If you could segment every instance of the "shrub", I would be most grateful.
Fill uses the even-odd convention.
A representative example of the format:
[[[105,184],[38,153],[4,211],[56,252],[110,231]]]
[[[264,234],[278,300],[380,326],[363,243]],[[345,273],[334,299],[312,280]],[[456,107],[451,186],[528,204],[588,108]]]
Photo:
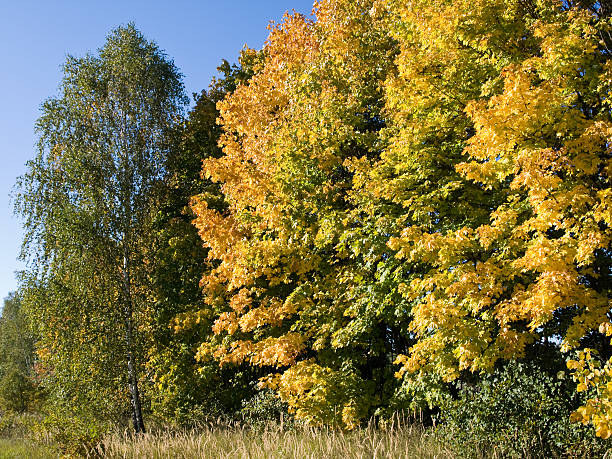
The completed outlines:
[[[243,401],[242,408],[238,414],[241,419],[248,425],[255,427],[266,425],[272,422],[282,422],[286,427],[288,421],[292,426],[295,422],[292,416],[288,415],[287,404],[282,402],[271,390],[264,389],[259,391],[252,398]]]
[[[569,419],[570,413],[580,404],[571,380],[564,372],[552,373],[543,370],[542,364],[513,361],[473,384],[463,383],[458,386],[458,397],[442,407],[441,423],[436,435],[458,453],[466,457],[478,457],[482,456],[550,458],[555,457],[602,457],[606,449],[605,443],[596,437],[591,429],[571,423]]]
[[[90,417],[72,415],[66,412],[54,411],[45,417],[38,425],[36,430],[40,437],[57,446],[63,453],[69,457],[90,457],[96,454],[96,448],[106,434],[110,433],[110,425]]]
[[[36,387],[32,379],[22,371],[15,368],[10,368],[0,380],[0,405],[5,409],[10,411],[25,412],[30,406],[35,399],[36,395]]]

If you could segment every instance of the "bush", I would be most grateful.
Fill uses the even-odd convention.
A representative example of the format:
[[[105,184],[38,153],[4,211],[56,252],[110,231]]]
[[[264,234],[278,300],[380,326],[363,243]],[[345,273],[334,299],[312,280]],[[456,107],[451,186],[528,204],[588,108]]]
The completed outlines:
[[[264,389],[257,392],[254,396],[247,400],[243,401],[242,408],[239,413],[239,417],[248,425],[255,427],[262,426],[267,424],[280,422],[285,426],[295,423],[292,416],[288,414],[287,404],[282,402],[271,390]]]
[[[32,379],[23,372],[11,367],[0,380],[0,405],[5,409],[9,411],[26,412],[36,397],[36,387]]]
[[[593,429],[570,423],[569,414],[581,404],[573,384],[563,371],[552,374],[543,370],[541,364],[533,363],[511,362],[504,367],[472,384],[460,383],[458,397],[442,406],[441,424],[437,430],[436,435],[458,453],[465,457],[480,457],[484,456],[548,458],[559,457],[604,457],[606,444],[594,436]]]
[[[110,432],[110,425],[97,420],[93,418],[72,415],[64,412],[52,412],[43,419],[37,426],[37,433],[48,442],[57,446],[63,453],[69,457],[90,457],[96,454],[96,448],[101,442],[104,436]]]
[[[25,438],[30,434],[34,425],[39,421],[39,417],[35,414],[29,413],[20,413],[8,410],[0,413],[0,438]]]

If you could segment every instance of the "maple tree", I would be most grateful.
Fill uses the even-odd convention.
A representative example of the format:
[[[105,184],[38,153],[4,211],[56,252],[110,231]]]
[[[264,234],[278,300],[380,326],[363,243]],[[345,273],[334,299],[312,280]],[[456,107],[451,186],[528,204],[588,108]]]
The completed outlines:
[[[205,199],[195,199],[196,225],[218,266],[203,279],[208,308],[200,313],[215,316],[215,339],[202,343],[200,358],[216,358],[223,364],[247,361],[270,372],[263,384],[276,390],[299,418],[354,426],[359,419],[397,400],[397,390],[388,377],[387,358],[394,358],[405,391],[456,380],[464,372],[491,371],[498,361],[524,357],[527,349],[559,339],[565,351],[594,340],[601,344],[600,324],[608,322],[610,289],[610,216],[607,10],[599,4],[507,1],[399,2],[391,0],[371,2],[322,1],[315,5],[316,21],[292,14],[273,28],[265,48],[266,60],[247,85],[242,86],[220,104],[224,156],[205,160],[203,173],[219,183],[229,205],[223,213],[210,208]],[[385,386],[392,388],[384,403],[372,395]]]
[[[414,222],[389,242],[403,260],[426,264],[426,271],[405,285],[405,294],[414,301],[411,329],[419,338],[409,354],[398,356],[403,372],[435,371],[448,381],[457,378],[460,370],[490,370],[498,359],[523,357],[528,346],[541,340],[560,339],[562,350],[574,349],[597,337],[600,325],[609,323],[610,299],[610,169],[609,132],[607,24],[606,8],[550,2],[487,2],[475,7],[474,3],[453,2],[446,10],[439,5],[400,8],[400,17],[410,24],[407,38],[422,37],[422,51],[435,56],[437,51],[448,60],[440,71],[462,70],[462,86],[473,85],[473,94],[453,94],[451,88],[436,90],[441,81],[452,81],[452,77],[440,78],[439,63],[434,65],[433,75],[424,72],[406,85],[426,84],[439,99],[427,116],[456,101],[463,134],[453,166],[458,180],[451,185],[470,203],[482,206],[453,219],[453,227],[439,227],[439,223],[453,213],[435,205],[428,209],[437,224],[429,226]],[[607,437],[607,427],[598,429],[599,435]],[[446,27],[434,27],[442,17]],[[456,39],[442,41],[450,33]],[[448,129],[460,127],[454,120]],[[415,104],[407,103],[408,114]]]
[[[393,373],[385,358],[385,326],[373,313],[370,320],[351,309],[362,276],[372,276],[371,270],[359,268],[360,248],[351,249],[350,244],[359,244],[357,234],[343,235],[359,217],[350,195],[352,176],[346,164],[347,159],[377,154],[378,133],[384,124],[380,114],[382,96],[381,85],[396,50],[392,39],[363,11],[371,8],[373,2],[322,2],[317,5],[317,21],[298,15],[287,15],[282,23],[273,26],[264,51],[266,59],[251,79],[219,104],[224,132],[221,139],[224,156],[204,160],[203,174],[220,183],[229,208],[221,212],[211,209],[204,196],[194,199],[195,222],[212,259],[220,264],[202,279],[208,306],[200,314],[217,316],[213,329],[217,337],[201,346],[200,359],[215,357],[222,365],[246,361],[262,368],[269,377],[262,382],[266,387],[276,388],[298,417],[317,423],[326,422],[352,426],[379,404],[373,394]]]

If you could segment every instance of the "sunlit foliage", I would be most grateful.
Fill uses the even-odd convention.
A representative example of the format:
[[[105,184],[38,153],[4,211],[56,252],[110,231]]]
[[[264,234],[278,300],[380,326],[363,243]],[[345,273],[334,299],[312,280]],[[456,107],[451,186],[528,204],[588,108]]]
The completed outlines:
[[[315,423],[336,423],[350,427],[363,417],[397,403],[399,392],[389,375],[395,360],[404,391],[412,392],[428,378],[436,388],[461,377],[462,372],[491,371],[499,361],[525,357],[527,349],[555,339],[565,351],[603,340],[598,327],[609,322],[611,215],[610,183],[609,22],[605,5],[548,1],[328,1],[316,3],[314,20],[293,14],[272,29],[264,50],[267,57],[252,79],[220,103],[223,156],[204,160],[203,174],[220,183],[229,207],[221,212],[211,208],[203,197],[194,199],[195,223],[217,267],[202,279],[207,305],[199,314],[215,316],[214,339],[201,344],[200,359],[216,358],[222,365],[248,362],[270,373],[261,383],[276,390],[297,416]]]

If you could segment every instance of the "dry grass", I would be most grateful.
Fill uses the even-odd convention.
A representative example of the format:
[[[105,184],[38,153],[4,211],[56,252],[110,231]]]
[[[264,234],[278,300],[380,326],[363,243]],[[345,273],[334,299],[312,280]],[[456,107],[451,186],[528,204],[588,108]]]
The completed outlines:
[[[142,435],[135,438],[128,434],[116,434],[106,438],[100,446],[99,452],[109,458],[169,458],[176,459],[199,458],[295,458],[303,459],[316,458],[341,458],[345,459],[360,458],[450,458],[455,456],[432,439],[423,428],[414,425],[402,426],[391,425],[385,429],[379,429],[372,426],[352,432],[342,432],[330,429],[315,429],[306,427],[285,429],[278,424],[255,430],[238,426],[222,427],[214,425],[200,427],[197,431],[172,432],[168,431]]]

